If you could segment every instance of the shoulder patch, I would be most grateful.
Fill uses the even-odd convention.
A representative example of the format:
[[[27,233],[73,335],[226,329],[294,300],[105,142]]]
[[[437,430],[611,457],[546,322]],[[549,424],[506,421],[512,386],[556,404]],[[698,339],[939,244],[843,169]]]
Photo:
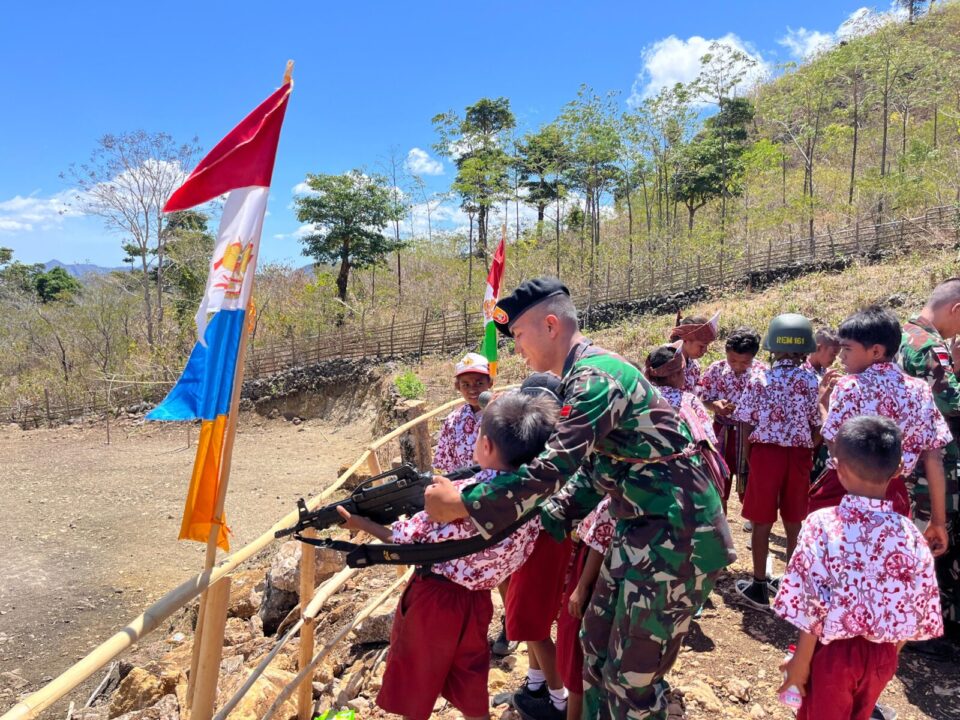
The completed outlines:
[[[572,410],[572,405],[564,405],[561,409],[559,414],[560,418],[568,418]]]

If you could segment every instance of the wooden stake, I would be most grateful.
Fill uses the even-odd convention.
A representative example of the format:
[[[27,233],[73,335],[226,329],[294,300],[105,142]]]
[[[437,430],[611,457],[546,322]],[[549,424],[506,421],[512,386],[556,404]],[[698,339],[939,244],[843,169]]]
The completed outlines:
[[[301,613],[304,623],[300,633],[299,656],[298,670],[303,670],[308,666],[312,658],[314,649],[315,618],[303,616],[303,612],[313,600],[315,585],[315,546],[301,542],[300,583],[299,592]],[[312,720],[313,699],[312,694],[312,676],[308,675],[302,680],[297,692],[298,720]],[[304,537],[316,537],[316,531],[312,528],[304,531]]]
[[[194,696],[191,711],[191,720],[208,720],[212,718],[216,698],[230,588],[230,578],[226,577],[208,590],[204,627],[201,640],[196,682],[194,688]]]

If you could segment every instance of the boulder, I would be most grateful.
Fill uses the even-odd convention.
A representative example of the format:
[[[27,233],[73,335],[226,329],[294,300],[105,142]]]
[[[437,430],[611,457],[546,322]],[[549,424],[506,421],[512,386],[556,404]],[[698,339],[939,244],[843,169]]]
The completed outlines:
[[[238,617],[232,617],[227,619],[224,634],[224,645],[229,646],[239,646],[253,639],[253,633],[248,622]]]
[[[117,720],[179,720],[180,716],[179,705],[176,696],[172,694],[164,695],[155,705],[145,709],[132,711],[119,716]]]
[[[108,718],[115,718],[131,712],[145,709],[156,703],[165,695],[163,682],[160,678],[143,668],[134,667],[120,683],[110,700]]]
[[[755,720],[760,720],[767,717],[767,713],[761,705],[754,703],[751,707],[749,713],[749,717]]]
[[[725,680],[724,687],[732,700],[745,703],[750,701],[751,697],[751,684],[747,681],[741,678],[733,678]]]
[[[295,674],[270,667],[269,666],[239,702],[230,715],[231,720],[260,720],[278,696],[284,687],[293,681]],[[249,677],[249,671],[245,671],[229,678],[223,684],[219,697],[223,702],[230,698]],[[285,720],[296,716],[297,712],[295,698],[288,698],[273,716],[279,720]]]
[[[723,713],[724,708],[723,704],[709,685],[701,679],[696,679],[682,685],[678,688],[683,695],[687,704],[695,704],[707,712],[719,716]]]
[[[300,563],[302,544],[298,541],[290,541],[283,544],[274,558],[268,576],[268,583],[272,588],[291,593],[299,593]],[[317,585],[345,567],[345,560],[342,553],[324,548],[316,548],[315,559],[315,580]]]
[[[354,632],[355,643],[362,644],[386,643],[390,641],[392,626],[398,600],[395,598],[388,601],[372,612]]]
[[[228,617],[235,617],[247,620],[256,615],[262,601],[265,580],[261,570],[251,570],[233,575],[231,585],[228,607]]]
[[[298,593],[285,591],[273,586],[268,576],[262,600],[258,613],[264,635],[270,636],[275,633],[280,624],[298,603]]]

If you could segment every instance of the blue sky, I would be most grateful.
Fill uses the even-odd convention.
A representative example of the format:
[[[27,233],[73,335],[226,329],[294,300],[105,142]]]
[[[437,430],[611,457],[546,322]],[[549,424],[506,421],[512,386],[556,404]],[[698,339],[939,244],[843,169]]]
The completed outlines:
[[[484,96],[509,96],[522,131],[551,120],[585,82],[599,91],[618,90],[624,103],[661,83],[690,79],[708,40],[726,38],[772,68],[833,40],[844,22],[863,6],[862,0],[810,0],[803,2],[673,0],[669,3],[625,2],[346,2],[192,2],[155,3],[12,2],[4,9],[5,41],[0,46],[0,86],[7,110],[0,115],[0,245],[14,248],[16,258],[26,262],[61,261],[119,265],[121,238],[105,230],[97,219],[60,212],[71,187],[58,177],[72,163],[85,161],[100,135],[138,129],[164,131],[183,141],[197,135],[205,151],[279,84],[286,59],[296,60],[295,84],[280,145],[262,248],[264,259],[303,264],[291,202],[294,188],[308,172],[338,173],[360,166],[373,171],[392,148],[421,172],[430,192],[445,191],[454,174],[449,162],[436,157],[431,117],[441,111],[461,108]],[[452,202],[435,211],[439,225],[452,228],[462,221]]]

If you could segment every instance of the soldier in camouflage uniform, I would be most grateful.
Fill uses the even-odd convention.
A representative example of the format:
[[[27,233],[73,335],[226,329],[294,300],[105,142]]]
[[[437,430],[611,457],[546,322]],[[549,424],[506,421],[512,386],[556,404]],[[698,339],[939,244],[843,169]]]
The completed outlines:
[[[937,406],[949,425],[954,441],[944,448],[944,467],[946,482],[947,529],[950,542],[947,553],[935,559],[945,619],[954,625],[952,635],[958,636],[960,617],[960,493],[958,489],[958,465],[960,458],[957,441],[960,436],[960,385],[951,354],[943,337],[955,337],[960,331],[960,280],[952,279],[938,285],[922,312],[903,325],[903,336],[899,361],[906,374],[926,381],[932,390]],[[915,518],[918,523],[927,523],[930,519],[930,501],[928,488],[921,464],[908,484]]]
[[[441,522],[470,515],[482,535],[488,536],[540,505],[545,528],[560,535],[609,493],[617,529],[583,622],[582,636],[585,658],[585,716],[607,718],[667,718],[665,676],[674,663],[693,616],[713,587],[720,571],[736,558],[718,494],[696,453],[689,428],[635,367],[619,356],[595,346],[580,334],[569,292],[555,279],[544,278],[526,282],[498,304],[493,315],[500,331],[514,338],[518,350],[532,370],[551,370],[561,376],[562,417],[543,454],[515,473],[502,475],[490,483],[466,488],[462,495],[442,477],[426,493],[426,511]]]

